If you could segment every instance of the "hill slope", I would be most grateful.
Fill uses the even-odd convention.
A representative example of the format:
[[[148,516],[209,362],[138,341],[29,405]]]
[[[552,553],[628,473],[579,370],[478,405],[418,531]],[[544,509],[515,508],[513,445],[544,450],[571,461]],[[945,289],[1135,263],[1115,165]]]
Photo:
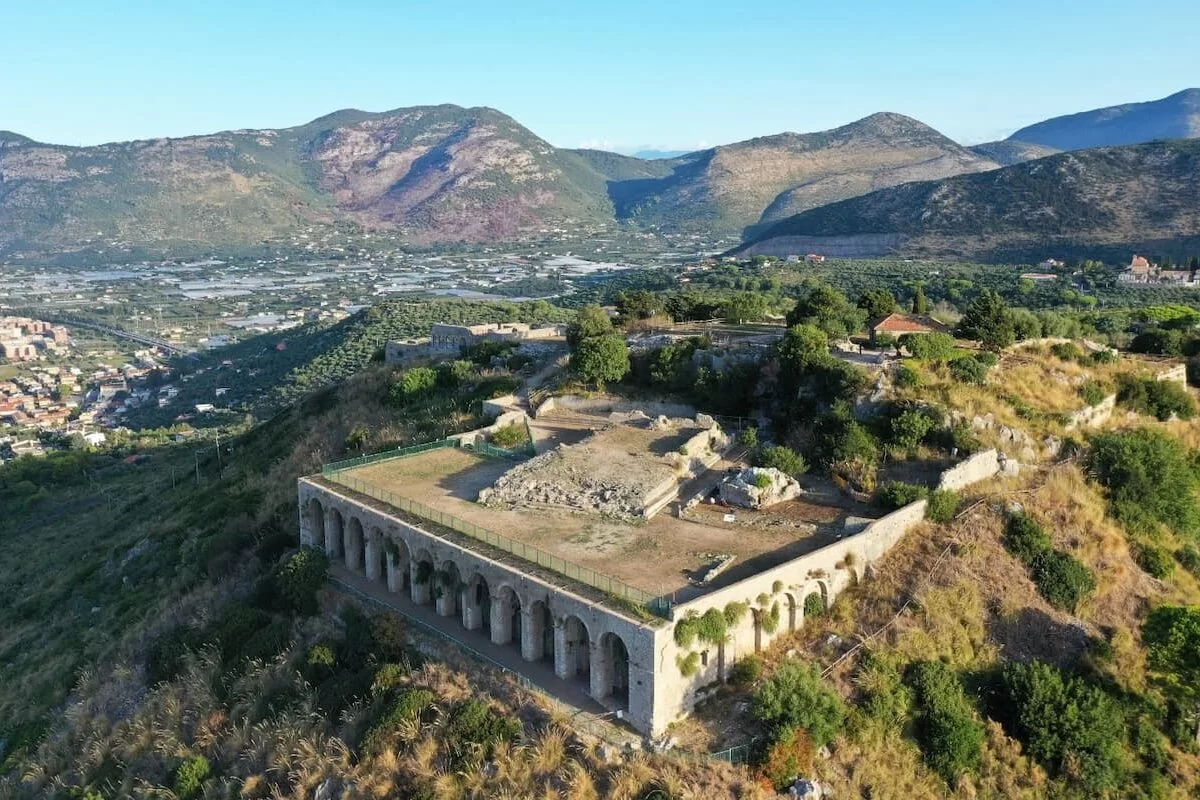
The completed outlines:
[[[998,165],[962,147],[922,123],[899,114],[879,113],[839,128],[810,134],[785,133],[718,147],[655,163],[672,171],[657,179],[619,185],[612,197],[619,219],[645,225],[733,230],[778,220],[797,212],[900,183],[992,169]]]
[[[346,109],[294,128],[230,131],[202,136],[71,147],[44,144],[0,131],[0,252],[52,252],[86,248],[217,248],[253,245],[310,225],[343,222],[396,230],[417,242],[507,240],[556,224],[632,224],[730,232],[885,186],[995,168],[996,163],[961,147],[925,125],[897,114],[879,114],[827,132],[770,136],[672,158],[642,159],[599,151],[557,149],[497,110],[445,105],[372,113]]]
[[[989,159],[1003,166],[1007,166],[1055,154],[1062,151],[1056,148],[1009,139],[970,146],[968,149],[982,157]]]
[[[1156,101],[1126,104],[1053,118],[1018,130],[1009,137],[1008,141],[1042,145],[1061,150],[1069,150],[1143,143],[1156,140],[1200,137],[1200,89],[1192,88]]]
[[[398,229],[418,240],[510,238],[524,228],[564,219],[612,219],[603,180],[577,158],[556,149],[505,115],[490,109],[443,105],[372,114],[355,110],[340,111],[299,127],[277,130],[240,130],[195,137],[128,142],[81,148],[40,144],[16,135],[0,134],[0,252],[21,248],[54,249],[113,243],[154,246],[190,243],[221,246],[255,243],[311,223],[345,221]]]
[[[887,252],[1000,259],[1098,245],[1140,249],[1155,241],[1200,237],[1200,142],[1182,140],[1060,154],[986,173],[911,184],[880,191],[797,215],[767,230],[742,248],[742,253],[783,255],[814,250],[834,255],[873,255]]]

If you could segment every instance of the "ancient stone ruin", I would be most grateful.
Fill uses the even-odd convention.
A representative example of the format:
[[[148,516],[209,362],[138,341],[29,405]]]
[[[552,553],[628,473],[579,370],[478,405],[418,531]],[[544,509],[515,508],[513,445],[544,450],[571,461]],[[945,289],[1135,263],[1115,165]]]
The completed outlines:
[[[759,509],[799,497],[803,491],[796,480],[775,468],[750,467],[722,481],[718,489],[720,499],[727,504],[753,509]]]

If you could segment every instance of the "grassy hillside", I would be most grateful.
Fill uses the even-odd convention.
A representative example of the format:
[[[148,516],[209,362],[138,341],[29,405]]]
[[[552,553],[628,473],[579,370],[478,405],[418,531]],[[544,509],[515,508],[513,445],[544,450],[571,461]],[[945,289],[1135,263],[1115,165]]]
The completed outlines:
[[[770,228],[749,243],[748,252],[769,252],[802,246],[803,238],[794,244],[786,237],[824,237],[830,248],[868,234],[892,238],[902,253],[936,255],[959,254],[987,259],[1064,253],[1091,245],[1159,250],[1165,241],[1200,237],[1200,141],[1178,141],[1059,154],[990,172],[894,187],[799,214]]]

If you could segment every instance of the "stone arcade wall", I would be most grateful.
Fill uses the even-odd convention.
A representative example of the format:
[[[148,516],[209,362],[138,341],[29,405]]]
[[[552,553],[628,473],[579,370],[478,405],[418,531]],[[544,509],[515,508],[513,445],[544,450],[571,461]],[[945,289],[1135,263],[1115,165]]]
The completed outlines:
[[[365,505],[339,491],[306,478],[298,482],[301,545],[324,549],[331,560],[380,583],[380,587],[423,605],[433,603],[441,617],[458,617],[466,630],[479,631],[484,627],[483,604],[490,603],[489,626],[493,643],[514,645],[513,612],[520,610],[520,652],[526,661],[537,661],[545,657],[544,609],[553,628],[552,645],[556,675],[567,680],[587,674],[591,696],[610,705],[615,687],[628,686],[628,721],[643,734],[659,735],[674,718],[658,701],[656,653],[661,649],[660,640],[671,637],[670,627],[638,621],[564,589],[439,537],[387,513]],[[614,641],[619,640],[628,655],[627,677],[622,673]],[[458,591],[441,590],[442,575],[457,575]]]

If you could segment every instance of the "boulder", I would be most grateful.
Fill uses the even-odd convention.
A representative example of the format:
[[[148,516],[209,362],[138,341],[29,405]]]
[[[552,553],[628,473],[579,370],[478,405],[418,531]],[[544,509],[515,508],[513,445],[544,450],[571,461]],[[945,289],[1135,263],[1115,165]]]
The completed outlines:
[[[775,468],[751,467],[723,480],[718,489],[721,500],[731,505],[754,509],[767,507],[781,502],[799,497],[803,491],[797,481]]]

